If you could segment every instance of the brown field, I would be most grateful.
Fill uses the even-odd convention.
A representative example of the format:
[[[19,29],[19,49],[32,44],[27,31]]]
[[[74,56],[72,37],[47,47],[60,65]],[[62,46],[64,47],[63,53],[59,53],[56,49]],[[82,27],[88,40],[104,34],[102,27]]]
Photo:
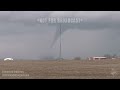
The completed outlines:
[[[120,60],[96,60],[91,61],[87,60],[70,60],[52,61],[54,60],[48,61],[34,61],[30,60],[30,61],[25,60],[9,61],[2,61],[1,59],[0,64],[0,79],[120,79]],[[30,76],[25,76],[25,75],[29,75]],[[19,76],[22,75],[24,76]]]

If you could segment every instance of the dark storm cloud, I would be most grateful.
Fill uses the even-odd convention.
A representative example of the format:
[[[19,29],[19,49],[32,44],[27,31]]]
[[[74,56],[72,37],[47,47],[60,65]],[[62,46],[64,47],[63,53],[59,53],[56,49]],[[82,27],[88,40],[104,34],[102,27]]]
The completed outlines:
[[[92,30],[90,29],[94,30],[108,28],[114,29],[118,29],[119,27],[120,19],[119,14],[120,16],[120,12],[109,12],[105,11],[101,12],[100,11],[96,12],[89,12],[91,11],[85,12],[81,12],[73,11],[69,12],[71,11],[66,12],[58,11],[60,12],[54,11],[53,12],[47,11],[49,12],[41,11],[43,12],[37,11],[39,12],[33,11],[34,12],[30,11],[22,11],[16,12],[18,11],[14,11],[10,12],[0,12],[0,22],[4,22],[15,23],[13,24],[18,23],[20,23],[25,25],[29,25],[30,23],[30,27],[33,23],[33,25],[37,25],[41,23],[37,22],[37,19],[41,17],[78,17],[83,18],[83,22],[82,22],[78,24],[67,24],[63,25],[63,29],[73,29],[71,28],[83,29],[88,30],[86,29]],[[53,25],[54,27],[54,24]]]
[[[82,19],[83,17],[83,22],[76,24],[62,24],[62,34],[66,31],[71,29],[72,30],[78,29],[79,30],[109,30],[107,29],[112,30],[110,29],[115,30],[120,30],[120,24],[119,26],[120,22],[120,16],[119,18],[120,13],[118,12],[102,12],[103,14],[97,17],[98,16],[94,17],[94,13],[95,14],[93,11],[93,16],[92,14],[90,18],[89,13],[90,13],[92,12],[87,12],[88,14],[88,16],[81,16]],[[60,36],[59,31],[59,26],[58,29],[56,32],[54,40],[52,44],[53,46],[54,44],[59,37]],[[100,14],[99,11],[98,13]]]

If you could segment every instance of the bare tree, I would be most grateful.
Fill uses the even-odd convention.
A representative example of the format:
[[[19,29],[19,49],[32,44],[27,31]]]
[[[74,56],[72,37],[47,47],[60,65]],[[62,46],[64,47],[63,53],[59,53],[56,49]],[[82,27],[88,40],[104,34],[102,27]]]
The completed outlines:
[[[75,57],[74,60],[81,60],[81,57]]]
[[[111,59],[113,56],[109,54],[105,54],[104,57],[108,58],[106,59]]]
[[[117,58],[117,54],[113,54],[112,58]]]

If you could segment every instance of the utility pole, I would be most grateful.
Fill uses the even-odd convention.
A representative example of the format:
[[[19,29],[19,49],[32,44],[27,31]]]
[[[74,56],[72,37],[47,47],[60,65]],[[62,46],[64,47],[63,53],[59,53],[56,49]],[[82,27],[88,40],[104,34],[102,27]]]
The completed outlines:
[[[59,58],[57,59],[62,60],[63,60],[62,55],[62,43],[61,40],[62,42],[61,38],[62,40],[61,35],[62,30],[61,32],[62,27],[61,29],[62,26],[60,22],[59,35],[60,33],[60,37],[59,48],[60,46],[59,51],[60,49],[59,54]]]
[[[60,24],[60,29],[59,27],[60,35],[60,44],[59,42],[60,46],[60,50],[59,55],[59,59],[61,59],[61,22]]]

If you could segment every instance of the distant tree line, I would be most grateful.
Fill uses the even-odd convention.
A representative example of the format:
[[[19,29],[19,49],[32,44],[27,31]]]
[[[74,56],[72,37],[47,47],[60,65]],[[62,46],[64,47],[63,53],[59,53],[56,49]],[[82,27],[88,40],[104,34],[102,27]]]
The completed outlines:
[[[118,56],[116,54],[110,55],[112,54],[106,54],[103,56],[109,59],[113,58],[117,58]]]

